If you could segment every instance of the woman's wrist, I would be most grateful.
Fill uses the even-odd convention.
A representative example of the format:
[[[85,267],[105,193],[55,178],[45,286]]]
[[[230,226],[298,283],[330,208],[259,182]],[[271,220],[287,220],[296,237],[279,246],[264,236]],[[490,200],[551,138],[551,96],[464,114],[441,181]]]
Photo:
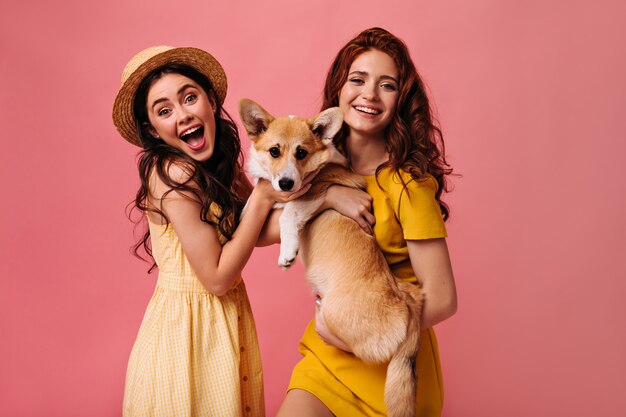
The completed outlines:
[[[321,212],[328,209],[335,209],[335,192],[339,186],[337,185],[331,185],[327,190],[325,194],[323,202],[318,211]]]
[[[269,212],[276,202],[270,193],[266,193],[258,187],[254,187],[250,196],[250,203],[251,207],[254,207],[254,212],[258,213],[260,211],[266,214]]]

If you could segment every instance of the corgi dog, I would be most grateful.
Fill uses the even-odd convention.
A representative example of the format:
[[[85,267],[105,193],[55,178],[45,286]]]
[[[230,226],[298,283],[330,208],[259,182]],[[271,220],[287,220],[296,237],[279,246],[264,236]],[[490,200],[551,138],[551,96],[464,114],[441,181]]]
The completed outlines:
[[[277,191],[299,191],[305,175],[320,169],[308,191],[298,199],[285,204],[279,221],[281,244],[278,264],[283,268],[291,267],[299,251],[305,266],[307,280],[321,300],[320,311],[330,331],[346,343],[357,357],[368,363],[389,363],[385,386],[385,401],[389,417],[410,417],[416,414],[416,359],[420,343],[420,324],[424,297],[419,286],[397,279],[391,271],[374,237],[363,231],[356,222],[332,210],[326,210],[314,217],[322,202],[329,187],[335,184],[361,189],[365,188],[364,178],[348,170],[348,161],[333,145],[332,139],[343,126],[343,114],[339,108],[330,108],[308,119],[291,116],[274,117],[257,103],[243,98],[239,103],[239,114],[252,143],[247,166],[251,177],[269,180]]]

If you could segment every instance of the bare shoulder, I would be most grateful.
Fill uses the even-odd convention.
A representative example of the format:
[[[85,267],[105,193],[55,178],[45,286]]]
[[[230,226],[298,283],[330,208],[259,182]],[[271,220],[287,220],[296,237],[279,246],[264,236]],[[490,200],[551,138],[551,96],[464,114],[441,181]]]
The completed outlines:
[[[185,161],[172,160],[165,163],[163,171],[161,173],[159,169],[155,169],[149,180],[150,196],[155,199],[159,200],[175,188],[175,184],[185,184],[193,187],[192,179],[194,171],[194,167],[189,163]],[[176,193],[181,193],[177,189]]]
[[[170,179],[178,183],[186,183],[190,180],[194,173],[194,168],[192,164],[186,161],[180,160],[172,160],[167,162],[165,170]]]

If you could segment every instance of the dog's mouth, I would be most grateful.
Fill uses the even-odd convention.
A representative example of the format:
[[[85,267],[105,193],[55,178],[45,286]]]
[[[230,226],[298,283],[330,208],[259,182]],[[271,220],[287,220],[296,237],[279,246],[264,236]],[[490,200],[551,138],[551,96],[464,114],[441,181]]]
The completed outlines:
[[[193,148],[201,145],[204,140],[204,126],[196,126],[185,131],[180,134],[180,139],[186,143]]]

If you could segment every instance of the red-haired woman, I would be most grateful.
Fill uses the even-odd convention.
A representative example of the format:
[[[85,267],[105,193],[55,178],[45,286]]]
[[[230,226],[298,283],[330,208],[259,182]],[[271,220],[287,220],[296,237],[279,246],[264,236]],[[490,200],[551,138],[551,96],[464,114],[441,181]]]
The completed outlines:
[[[371,28],[360,33],[340,50],[329,71],[325,84],[323,109],[338,106],[344,111],[345,125],[334,141],[348,158],[352,169],[366,178],[368,194],[338,186],[330,189],[328,198],[334,201],[334,208],[345,214],[352,211],[363,228],[373,225],[374,235],[396,277],[422,286],[425,301],[422,318],[422,343],[416,363],[418,380],[415,416],[440,416],[443,402],[443,385],[436,338],[432,326],[452,316],[457,306],[455,283],[445,238],[447,234],[444,223],[450,212],[440,196],[447,190],[446,178],[452,171],[445,159],[442,134],[434,122],[424,85],[403,42],[383,28]],[[327,329],[320,313],[306,330],[299,347],[304,358],[295,366],[287,395],[277,416],[379,416],[387,414],[384,399],[386,365],[367,365],[350,353],[348,347]],[[370,212],[373,208],[375,222]]]

